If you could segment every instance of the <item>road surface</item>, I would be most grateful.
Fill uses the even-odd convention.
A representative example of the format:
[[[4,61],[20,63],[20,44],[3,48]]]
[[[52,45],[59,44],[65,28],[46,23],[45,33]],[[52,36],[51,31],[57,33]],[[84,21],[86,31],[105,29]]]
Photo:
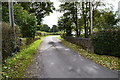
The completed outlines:
[[[42,59],[42,63],[44,67],[43,68],[44,74],[43,78],[118,78],[118,72],[116,71],[111,70],[95,63],[94,62],[83,57],[66,47],[62,44],[61,44],[59,39],[56,38],[56,36],[49,36],[45,38],[44,38],[42,43],[40,47],[40,53],[38,58],[40,58]],[[38,60],[39,63],[39,59]],[[39,64],[38,65],[39,67]]]

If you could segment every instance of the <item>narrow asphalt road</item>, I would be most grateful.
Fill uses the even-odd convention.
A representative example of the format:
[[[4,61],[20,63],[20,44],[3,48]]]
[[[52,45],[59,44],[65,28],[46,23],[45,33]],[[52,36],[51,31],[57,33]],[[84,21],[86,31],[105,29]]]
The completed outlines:
[[[44,74],[43,78],[118,78],[118,72],[116,71],[111,70],[95,63],[94,62],[83,57],[66,47],[62,44],[61,44],[59,39],[56,38],[56,36],[49,36],[45,38],[44,38],[42,43],[40,47],[40,57],[42,60]],[[38,60],[39,62],[39,59]]]

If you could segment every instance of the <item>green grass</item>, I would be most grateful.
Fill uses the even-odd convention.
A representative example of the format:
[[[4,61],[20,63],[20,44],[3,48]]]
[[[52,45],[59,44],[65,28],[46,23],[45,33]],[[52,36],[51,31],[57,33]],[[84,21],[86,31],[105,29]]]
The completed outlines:
[[[58,38],[57,36],[58,39],[63,40],[63,38],[59,36]]]
[[[120,58],[114,57],[115,56],[102,55],[98,55],[94,53],[88,53],[86,50],[82,49],[82,47],[69,42],[64,40],[63,38],[59,37],[57,38],[62,40],[61,41],[65,46],[70,48],[71,49],[75,51],[84,57],[93,61],[96,62],[96,63],[101,65],[110,69],[119,71],[120,69]]]
[[[5,61],[5,64],[3,64],[3,77],[14,78],[22,78],[24,75],[26,69],[29,65],[31,62],[33,58],[33,56],[36,52],[38,47],[42,41],[42,37],[43,38],[42,36],[41,40],[37,40],[35,41],[31,44],[27,46],[25,47],[27,48],[25,48],[18,53],[14,55],[14,56],[10,58]]]
[[[42,33],[46,33],[48,32],[42,31],[37,31],[35,32]]]

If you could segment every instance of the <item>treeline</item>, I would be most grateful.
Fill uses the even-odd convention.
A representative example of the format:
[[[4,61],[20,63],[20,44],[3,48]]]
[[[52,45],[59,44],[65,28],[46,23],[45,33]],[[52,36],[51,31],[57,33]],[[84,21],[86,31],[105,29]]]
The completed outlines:
[[[50,32],[58,32],[59,30],[57,25],[53,25],[51,29],[47,24],[43,24],[39,26],[37,26],[37,30],[39,31]]]
[[[117,24],[118,20],[117,15],[116,17],[117,12],[115,12],[111,9],[113,8],[106,8],[106,6],[111,6],[104,3],[97,1],[99,2],[65,2],[60,5],[60,9],[57,11],[62,12],[63,12],[63,14],[59,19],[58,23],[59,29],[64,31],[66,36],[72,36],[72,32],[74,31],[75,32],[77,37],[83,37],[88,38],[92,33],[93,32],[101,31],[102,30],[114,28],[118,28]]]

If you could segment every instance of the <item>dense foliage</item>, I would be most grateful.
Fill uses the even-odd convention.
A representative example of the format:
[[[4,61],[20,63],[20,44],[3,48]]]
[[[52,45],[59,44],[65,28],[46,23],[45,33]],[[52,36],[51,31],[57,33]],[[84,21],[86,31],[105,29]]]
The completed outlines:
[[[23,37],[28,38],[33,38],[35,37],[35,33],[37,29],[38,28],[40,28],[37,26],[41,26],[42,19],[46,16],[47,16],[55,10],[55,9],[52,2],[24,2],[26,3],[22,2],[17,2],[12,4],[15,4],[13,5],[14,11],[13,9],[14,13],[14,18],[15,24],[19,25],[21,30],[21,32],[23,36]],[[9,22],[9,13],[8,9],[9,10],[8,6],[8,2],[3,2],[2,5],[2,9],[3,7],[2,12],[2,21],[7,22]]]
[[[79,3],[77,2],[66,2],[62,4],[61,3],[59,11],[62,12],[63,12],[63,16],[59,18],[58,24],[59,28],[59,29],[64,30],[64,33],[65,31],[67,36],[71,36],[72,30],[73,28],[76,32],[76,35],[79,36],[79,32],[77,20],[78,20],[78,16],[77,18],[78,14],[78,7]],[[74,24],[74,27],[71,26]]]
[[[36,27],[36,19],[35,15],[31,14],[30,16],[26,10],[23,10],[23,6],[22,8],[20,4],[15,4],[14,7],[15,23],[18,24],[20,26],[21,32],[24,38],[25,37],[30,38],[30,37],[34,38],[35,37]]]
[[[8,2],[2,2],[2,21],[4,22],[8,22],[3,24],[2,34],[3,38],[2,40],[3,42],[2,48],[3,54],[3,58],[7,58],[7,57],[12,55],[12,54],[17,50],[15,49],[21,47],[18,45],[22,43],[19,42],[19,40],[23,43],[28,44],[32,43],[32,42],[37,39],[35,37],[37,29],[40,30],[42,27],[41,23],[43,18],[51,13],[54,9],[53,3],[51,2],[24,2],[26,3],[22,2],[17,2],[17,1],[13,3],[14,21],[15,25],[16,25],[20,26],[18,27],[15,26],[16,30],[15,32],[13,28],[7,24],[8,23],[9,23],[9,9]],[[19,35],[21,39],[18,40],[18,39]],[[20,35],[17,34],[19,33]]]
[[[7,22],[9,22],[9,14],[8,16],[9,12],[8,9],[9,11],[8,7],[8,3],[4,2],[3,4],[2,2],[2,21]]]
[[[114,11],[110,8],[105,8],[105,6],[110,6],[110,7],[112,6],[108,5],[105,3],[97,1],[93,1],[91,4],[89,1],[86,1],[82,2],[67,2],[60,4],[60,9],[57,11],[62,12],[63,12],[63,15],[59,18],[58,23],[59,29],[64,31],[68,36],[73,36],[70,34],[74,31],[76,35],[76,37],[83,37],[88,38],[91,34],[92,32],[97,31],[108,29],[112,27],[116,26],[116,24],[118,20],[116,17],[116,13],[114,13]],[[90,4],[92,7],[92,12],[91,10]],[[99,7],[103,7],[104,8],[99,8]],[[92,22],[91,20],[92,18]],[[91,14],[92,13],[92,16]]]
[[[7,57],[12,55],[12,54],[15,50],[15,49],[20,47],[20,44],[18,43],[20,43],[18,35],[19,35],[20,31],[18,26],[15,26],[15,34],[17,35],[14,35],[14,30],[11,26],[10,28],[10,25],[6,23],[2,23],[2,52],[3,56],[2,54],[3,58],[3,59],[7,58]],[[15,47],[15,45],[16,45],[16,46]]]
[[[120,42],[120,30],[116,30],[108,29],[110,30],[106,30],[98,32],[92,35],[94,49],[95,51],[95,53],[100,54],[111,55],[120,57],[120,44],[119,46]]]

